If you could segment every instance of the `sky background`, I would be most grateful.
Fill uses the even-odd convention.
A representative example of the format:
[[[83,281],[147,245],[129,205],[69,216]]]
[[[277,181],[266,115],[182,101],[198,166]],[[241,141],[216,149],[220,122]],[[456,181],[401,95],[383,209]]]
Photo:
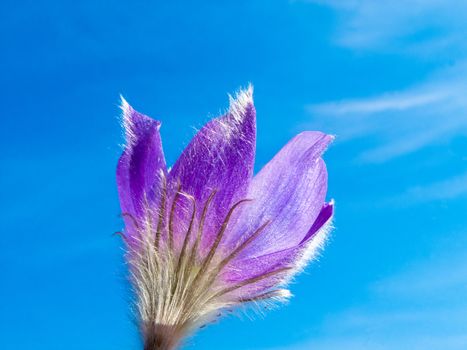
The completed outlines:
[[[0,238],[0,347],[5,350],[31,349],[64,350],[127,350],[140,348],[138,333],[128,305],[130,294],[125,278],[122,244],[112,233],[122,228],[115,182],[115,168],[123,140],[119,120],[119,93],[142,112],[161,120],[164,147],[169,164],[173,163],[196,129],[228,107],[227,95],[250,82],[255,86],[258,127],[256,170],[261,168],[291,137],[303,130],[321,130],[338,136],[325,155],[329,173],[328,197],[336,200],[335,228],[322,256],[291,286],[294,297],[290,304],[260,317],[249,314],[226,318],[188,340],[185,349],[297,350],[370,349],[467,349],[467,73],[467,2],[451,0],[427,0],[195,1],[55,1],[3,1],[0,13],[0,150],[0,208],[2,227]]]

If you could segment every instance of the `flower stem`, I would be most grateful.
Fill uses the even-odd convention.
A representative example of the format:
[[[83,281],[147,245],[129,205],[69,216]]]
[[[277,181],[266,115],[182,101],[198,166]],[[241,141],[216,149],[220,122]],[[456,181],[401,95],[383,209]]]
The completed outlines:
[[[183,332],[176,326],[167,326],[158,324],[154,327],[146,328],[144,343],[144,350],[176,350],[181,340]]]

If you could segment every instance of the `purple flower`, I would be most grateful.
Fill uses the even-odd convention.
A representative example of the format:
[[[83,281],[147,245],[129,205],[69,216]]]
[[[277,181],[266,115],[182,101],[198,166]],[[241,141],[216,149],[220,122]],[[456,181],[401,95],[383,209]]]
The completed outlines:
[[[160,123],[134,110],[126,101],[122,100],[123,119],[127,142],[117,167],[117,181],[125,230],[122,234],[128,249],[127,258],[136,295],[136,303],[146,350],[173,349],[187,333],[210,322],[224,311],[246,303],[286,300],[290,295],[284,286],[317,252],[322,245],[329,230],[333,209],[333,202],[326,203],[327,179],[326,167],[321,155],[333,138],[320,132],[303,132],[295,137],[257,174],[253,176],[256,130],[255,111],[251,87],[230,100],[230,108],[226,114],[209,122],[198,132],[171,169],[166,166],[159,133]]]

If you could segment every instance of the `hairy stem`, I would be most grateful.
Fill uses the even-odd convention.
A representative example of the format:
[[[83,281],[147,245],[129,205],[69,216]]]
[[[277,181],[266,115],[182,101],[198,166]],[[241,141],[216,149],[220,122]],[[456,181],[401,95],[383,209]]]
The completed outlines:
[[[145,324],[143,331],[144,333],[144,350],[173,350],[177,349],[183,336],[185,332],[183,326],[173,325],[166,325],[156,324],[149,322]]]

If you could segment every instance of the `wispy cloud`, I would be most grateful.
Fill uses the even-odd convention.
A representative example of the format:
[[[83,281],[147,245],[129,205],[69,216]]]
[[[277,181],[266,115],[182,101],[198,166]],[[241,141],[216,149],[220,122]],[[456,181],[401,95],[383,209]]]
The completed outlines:
[[[306,106],[308,110],[325,128],[329,124],[342,141],[364,136],[373,143],[357,157],[359,161],[369,163],[381,163],[420,150],[429,145],[449,142],[454,136],[467,134],[467,42],[463,33],[467,32],[467,2],[456,0],[407,0],[403,2],[388,0],[303,0],[334,10],[337,16],[336,43],[356,51],[371,50],[380,52],[393,51],[399,53],[410,53],[436,59],[442,56],[459,63],[450,68],[438,71],[429,79],[416,85],[395,91],[386,91],[377,95],[345,99]]]
[[[458,65],[435,76],[425,82],[402,91],[385,92],[380,95],[357,99],[347,99],[317,104],[307,105],[306,109],[314,119],[315,123],[326,129],[332,129],[339,136],[342,141],[348,141],[358,137],[374,138],[376,142],[358,156],[359,161],[371,163],[384,162],[403,155],[417,151],[429,145],[448,142],[452,137],[459,135],[467,135],[467,101],[466,97],[467,85],[467,68],[463,65]]]
[[[447,200],[463,196],[467,196],[467,173],[466,173],[440,181],[432,183],[425,186],[417,186],[411,187],[403,193],[387,200],[387,202],[401,206],[405,206],[425,202],[440,200]]]
[[[399,300],[409,299],[422,301],[427,299],[438,302],[441,299],[461,298],[460,300],[464,299],[463,297],[467,292],[467,251],[458,247],[447,246],[441,244],[442,247],[441,252],[435,252],[435,257],[431,260],[419,262],[415,262],[409,265],[407,269],[395,275],[376,282],[370,288],[374,294],[381,298],[391,298]],[[460,247],[465,247],[465,238],[461,238],[458,243]],[[467,307],[467,300],[464,305]]]
[[[371,0],[307,0],[309,2],[333,8],[337,13],[340,19],[340,24],[337,30],[336,37],[337,43],[343,46],[362,49],[391,50],[401,50],[419,55],[430,54],[436,51],[443,54],[447,53],[439,50],[467,48],[467,45],[462,34],[467,30],[467,2],[458,0],[407,0],[403,2],[384,0],[375,1]]]
[[[326,114],[343,115],[351,113],[359,113],[363,114],[383,112],[392,110],[397,111],[401,111],[437,102],[449,96],[449,91],[428,91],[426,92],[416,92],[394,93],[376,97],[360,100],[353,100],[325,103],[320,105],[310,106],[310,111],[322,114]]]

